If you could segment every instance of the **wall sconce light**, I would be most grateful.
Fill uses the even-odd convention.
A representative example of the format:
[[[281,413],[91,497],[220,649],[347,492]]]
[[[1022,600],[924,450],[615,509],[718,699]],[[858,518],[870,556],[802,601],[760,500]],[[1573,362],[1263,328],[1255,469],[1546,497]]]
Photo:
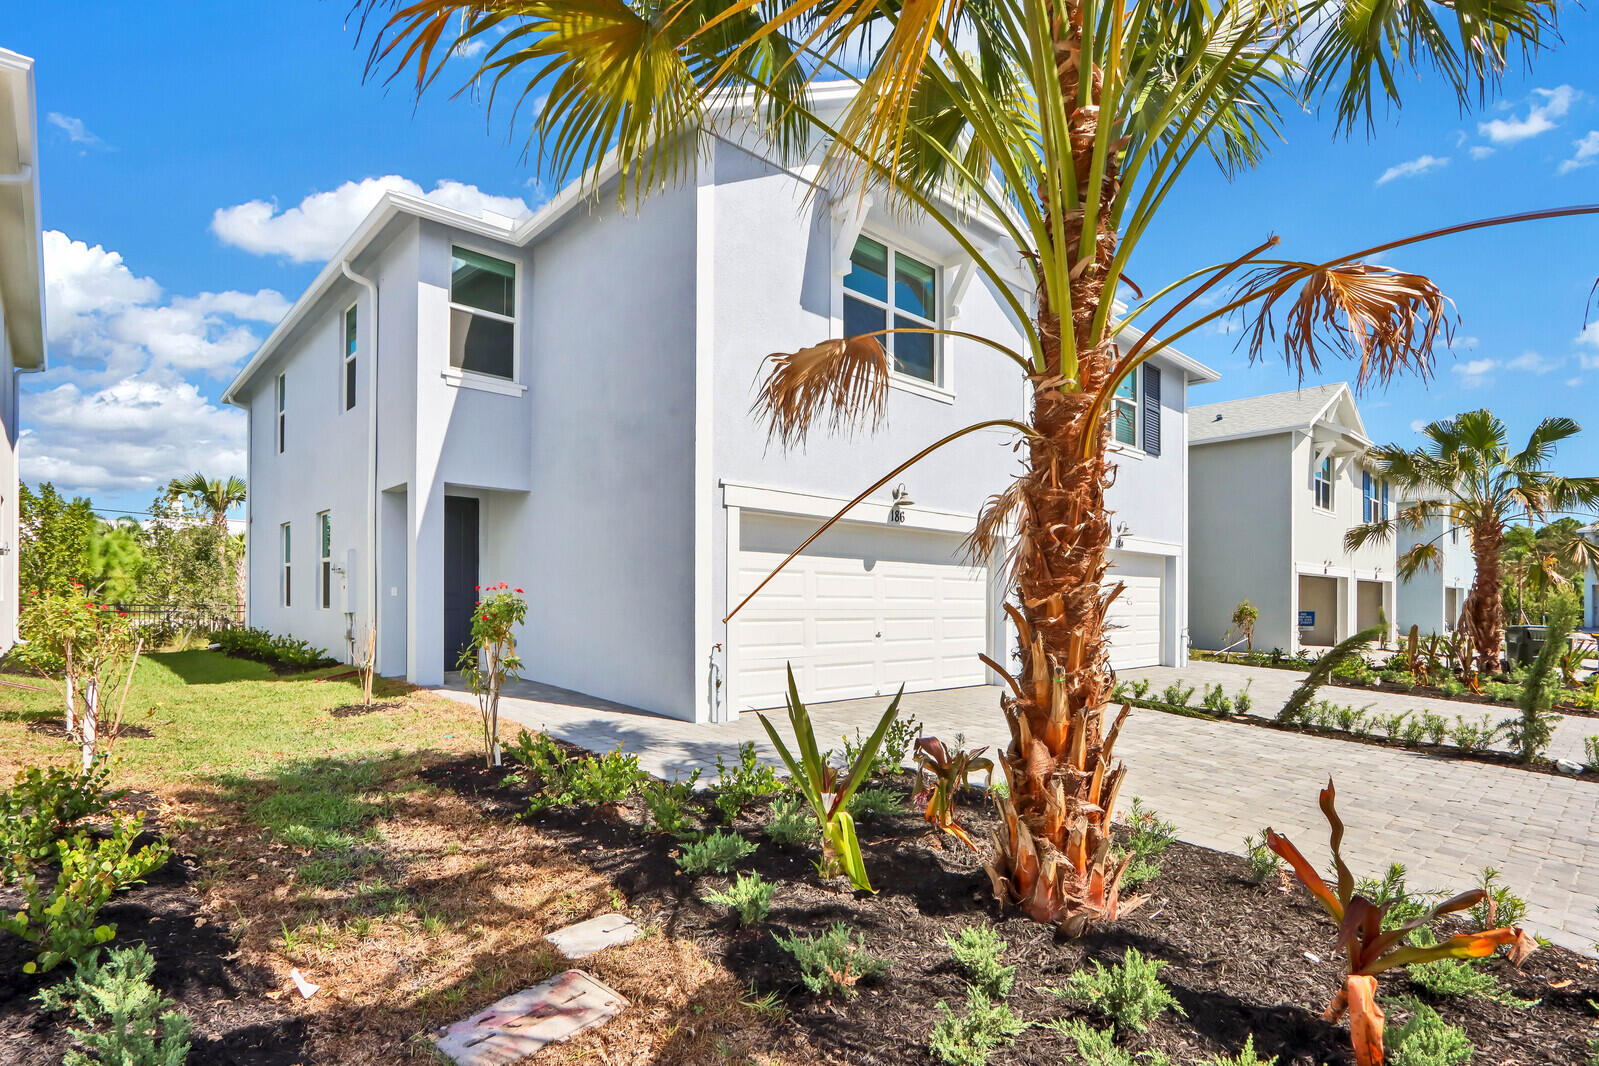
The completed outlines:
[[[1124,521],[1117,527],[1115,536],[1114,547],[1119,550],[1123,548],[1125,539],[1130,534],[1130,526]]]
[[[905,521],[904,509],[915,504],[905,485],[901,482],[892,492],[892,503],[889,518],[892,523],[901,523]]]

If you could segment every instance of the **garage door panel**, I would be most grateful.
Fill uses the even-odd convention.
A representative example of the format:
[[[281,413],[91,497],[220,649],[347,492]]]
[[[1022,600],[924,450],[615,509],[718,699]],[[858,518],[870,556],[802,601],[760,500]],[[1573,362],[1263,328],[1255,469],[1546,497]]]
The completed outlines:
[[[1163,632],[1165,585],[1165,559],[1158,556],[1113,552],[1105,586],[1113,589],[1118,582],[1125,586],[1110,607],[1106,618],[1110,665],[1119,670],[1160,664],[1164,637]]]

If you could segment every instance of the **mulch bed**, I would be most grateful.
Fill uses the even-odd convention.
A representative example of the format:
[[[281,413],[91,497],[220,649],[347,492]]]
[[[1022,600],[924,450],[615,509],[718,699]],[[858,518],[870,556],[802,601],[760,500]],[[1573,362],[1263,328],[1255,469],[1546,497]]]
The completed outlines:
[[[266,974],[234,960],[236,945],[224,927],[203,917],[200,898],[191,885],[195,867],[189,859],[176,854],[143,885],[115,898],[101,911],[100,920],[117,927],[116,948],[144,942],[157,961],[152,980],[187,1015],[193,1027],[190,1063],[223,1066],[293,1066],[304,1061],[305,1022],[264,994],[281,995],[281,987]],[[77,1020],[43,1014],[31,999],[43,986],[61,980],[69,966],[41,975],[24,975],[21,966],[33,957],[32,946],[16,937],[0,934],[0,1060],[11,1066],[41,1066],[60,1062],[72,1043],[65,1029]],[[22,905],[21,895],[13,889],[0,888],[0,907],[14,911]]]
[[[1009,946],[1003,961],[1018,968],[1010,1005],[1026,1021],[1076,1016],[1104,1025],[1044,990],[1092,960],[1117,961],[1129,946],[1171,963],[1161,974],[1187,1013],[1162,1015],[1146,1033],[1122,1041],[1130,1050],[1159,1049],[1183,1066],[1218,1053],[1235,1053],[1252,1033],[1257,1051],[1282,1066],[1349,1065],[1348,1029],[1323,1022],[1320,1013],[1341,981],[1330,922],[1299,887],[1249,884],[1243,859],[1177,842],[1166,852],[1146,902],[1133,913],[1076,941],[996,907],[978,857],[956,842],[940,840],[915,814],[875,819],[859,825],[866,865],[879,894],[871,897],[816,878],[813,849],[784,850],[758,834],[760,821],[747,813],[735,827],[761,846],[740,868],[757,871],[780,886],[767,925],[741,931],[723,907],[702,904],[699,897],[729,879],[685,877],[674,865],[675,841],[646,833],[639,810],[552,810],[532,819],[541,832],[610,880],[671,937],[692,939],[761,994],[775,993],[788,1008],[788,1022],[834,1063],[925,1064],[932,1061],[927,1042],[941,1001],[963,1010],[964,982],[952,963],[943,936],[967,924],[991,920]],[[1588,1040],[1599,1033],[1588,999],[1599,999],[1599,963],[1557,948],[1546,948],[1517,971],[1500,958],[1485,964],[1515,996],[1543,1001],[1526,1012],[1478,998],[1433,1003],[1447,1021],[1463,1027],[1477,1048],[1475,1062],[1507,1066],[1585,1063]],[[791,957],[773,941],[772,929],[816,934],[840,919],[865,936],[869,950],[892,963],[887,976],[852,1000],[817,999],[804,992]],[[465,797],[490,818],[512,818],[527,809],[527,790],[498,771],[466,759],[432,766],[422,776]],[[1069,1038],[1035,1025],[992,1061],[1032,1066],[1078,1061]],[[962,819],[976,839],[985,840],[995,818],[975,798]],[[1384,996],[1413,992],[1402,975],[1383,978]],[[1321,841],[1304,841],[1315,860],[1322,857]],[[908,795],[912,781],[904,776],[892,783]],[[715,823],[709,806],[700,812],[707,826]]]

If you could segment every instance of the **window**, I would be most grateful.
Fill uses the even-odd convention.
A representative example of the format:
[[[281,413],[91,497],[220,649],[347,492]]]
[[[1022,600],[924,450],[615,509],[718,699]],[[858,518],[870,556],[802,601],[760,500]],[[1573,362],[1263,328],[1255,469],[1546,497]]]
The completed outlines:
[[[1137,445],[1138,377],[1136,372],[1128,375],[1118,387],[1114,396],[1112,412],[1114,440],[1127,445]]]
[[[857,240],[844,281],[844,330],[847,337],[869,334],[888,329],[914,329],[938,326],[938,269],[864,235]],[[890,333],[880,338],[889,353],[894,373],[942,387],[941,345],[936,335],[928,333]]]
[[[1390,518],[1388,484],[1386,480],[1376,477],[1369,471],[1362,471],[1363,489],[1363,518],[1364,522],[1386,521]]]
[[[356,404],[356,396],[357,310],[356,305],[352,304],[346,311],[344,317],[344,410],[352,410]]]
[[[291,593],[291,524],[285,523],[280,526],[280,533],[282,556],[281,591],[282,606],[287,607],[292,606]]]
[[[286,398],[286,375],[281,373],[277,376],[275,393],[276,399],[276,447],[279,454],[284,453],[286,438],[286,422],[285,418]]]
[[[324,511],[318,514],[320,607],[324,609],[331,608],[331,525],[330,512]]]
[[[450,296],[450,366],[458,370],[512,380],[515,376],[515,288],[516,270],[515,265],[456,246],[452,251],[452,272]]]
[[[1325,510],[1333,510],[1333,486],[1331,460],[1329,457],[1320,461],[1314,469],[1313,487],[1316,507]]]
[[[1459,545],[1459,526],[1451,526],[1450,531],[1450,538],[1453,545]]]

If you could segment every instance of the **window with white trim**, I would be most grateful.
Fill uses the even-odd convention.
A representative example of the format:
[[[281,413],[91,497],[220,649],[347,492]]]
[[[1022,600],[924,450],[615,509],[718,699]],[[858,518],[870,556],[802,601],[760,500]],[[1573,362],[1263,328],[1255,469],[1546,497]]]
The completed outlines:
[[[885,329],[906,330],[938,328],[939,269],[873,238],[860,236],[850,257],[850,269],[844,278],[844,334],[849,337],[877,333],[889,355],[894,373],[938,387],[943,387],[942,345],[937,334],[912,332],[879,333]]]
[[[331,607],[331,519],[329,510],[317,514],[319,545],[319,585],[320,607],[325,610]]]
[[[510,380],[515,379],[515,306],[516,268],[514,264],[466,248],[452,247],[450,301],[450,366],[456,370]]]
[[[1389,485],[1386,479],[1376,477],[1369,471],[1362,471],[1363,495],[1363,521],[1368,522],[1384,522],[1390,519],[1389,496]]]
[[[345,311],[343,322],[344,353],[343,360],[344,410],[351,410],[356,406],[357,390],[357,305],[353,304]]]
[[[1118,387],[1112,401],[1113,436],[1115,441],[1122,444],[1136,446],[1138,442],[1138,417],[1139,405],[1138,372],[1135,371],[1127,375]]]
[[[1459,526],[1452,525],[1450,529],[1450,538],[1453,545],[1459,545]]]
[[[1331,457],[1322,459],[1316,466],[1313,475],[1313,489],[1315,506],[1320,509],[1329,511],[1333,509],[1333,481]]]
[[[283,523],[280,527],[281,553],[281,602],[284,607],[292,606],[291,585],[291,564],[292,560],[291,541],[291,527],[289,523]]]
[[[279,454],[284,453],[286,440],[286,374],[281,373],[276,377],[275,394],[275,423],[276,449]]]

